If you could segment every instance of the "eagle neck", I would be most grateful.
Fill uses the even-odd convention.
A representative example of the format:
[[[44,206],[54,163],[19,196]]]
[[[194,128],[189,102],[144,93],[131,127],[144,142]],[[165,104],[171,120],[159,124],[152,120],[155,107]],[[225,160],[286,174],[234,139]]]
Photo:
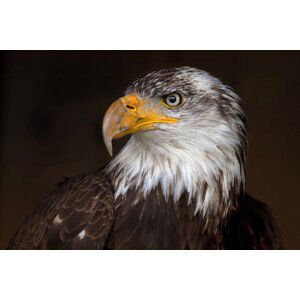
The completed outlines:
[[[195,203],[195,214],[199,213],[203,215],[216,214],[222,216],[226,216],[236,205],[236,200],[239,195],[244,189],[244,168],[240,161],[239,156],[232,155],[234,149],[213,147],[214,151],[208,148],[204,150],[196,144],[191,143],[187,145],[170,145],[167,140],[162,144],[149,143],[139,137],[132,136],[128,143],[114,159],[110,163],[107,167],[106,172],[110,177],[115,193],[115,199],[126,196],[127,193],[135,193],[135,197],[132,199],[133,204],[137,203],[142,199],[146,199],[149,194],[156,189],[160,189],[165,200],[177,202],[183,194],[187,195],[187,204],[191,203]]]

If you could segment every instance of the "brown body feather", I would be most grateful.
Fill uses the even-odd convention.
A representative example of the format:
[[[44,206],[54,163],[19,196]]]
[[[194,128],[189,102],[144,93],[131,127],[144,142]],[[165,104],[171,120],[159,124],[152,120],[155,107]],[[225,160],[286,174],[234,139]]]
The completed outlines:
[[[37,208],[34,212],[20,228],[12,239],[8,247],[10,249],[278,249],[282,247],[277,228],[274,220],[267,206],[247,195],[241,195],[238,200],[236,208],[223,219],[218,216],[211,215],[204,218],[199,213],[194,216],[194,206],[193,202],[189,204],[184,194],[176,204],[171,200],[165,201],[159,189],[151,192],[147,197],[134,205],[135,195],[134,191],[129,192],[125,197],[114,200],[112,186],[102,170],[70,178],[58,185],[55,189]]]

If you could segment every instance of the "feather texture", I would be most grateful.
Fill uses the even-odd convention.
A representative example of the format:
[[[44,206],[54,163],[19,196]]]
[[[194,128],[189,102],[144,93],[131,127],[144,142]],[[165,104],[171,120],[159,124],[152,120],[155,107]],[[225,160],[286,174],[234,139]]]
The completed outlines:
[[[114,216],[114,201],[111,186],[101,170],[93,173],[83,174],[67,180],[57,185],[54,191],[43,201],[39,205],[31,217],[23,224],[10,243],[9,248],[16,249],[102,249],[112,227]]]
[[[136,195],[136,191],[132,190],[116,201],[113,198],[113,190],[110,183],[102,170],[80,175],[60,183],[55,189],[37,208],[34,212],[20,228],[12,239],[8,247],[10,249],[281,249],[282,245],[276,224],[270,211],[265,204],[246,195],[239,198],[237,207],[226,217],[215,215],[204,217],[200,214],[195,214],[195,201],[188,203],[187,199],[189,195],[185,194],[175,203],[170,199],[166,202],[161,189],[154,190],[144,199],[133,205]]]

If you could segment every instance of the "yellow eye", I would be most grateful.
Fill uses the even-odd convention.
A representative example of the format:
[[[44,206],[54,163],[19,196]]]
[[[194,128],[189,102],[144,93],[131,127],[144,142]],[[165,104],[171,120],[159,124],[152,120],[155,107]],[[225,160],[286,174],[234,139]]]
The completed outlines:
[[[164,103],[169,107],[175,107],[181,104],[182,102],[182,97],[179,93],[175,92],[170,94],[169,94],[164,97]]]

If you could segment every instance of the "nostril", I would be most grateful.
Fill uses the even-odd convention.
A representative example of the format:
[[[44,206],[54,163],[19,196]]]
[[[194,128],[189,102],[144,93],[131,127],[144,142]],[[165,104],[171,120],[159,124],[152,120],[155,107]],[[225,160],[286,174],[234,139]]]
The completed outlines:
[[[135,107],[127,104],[126,107],[129,109],[135,109]]]

